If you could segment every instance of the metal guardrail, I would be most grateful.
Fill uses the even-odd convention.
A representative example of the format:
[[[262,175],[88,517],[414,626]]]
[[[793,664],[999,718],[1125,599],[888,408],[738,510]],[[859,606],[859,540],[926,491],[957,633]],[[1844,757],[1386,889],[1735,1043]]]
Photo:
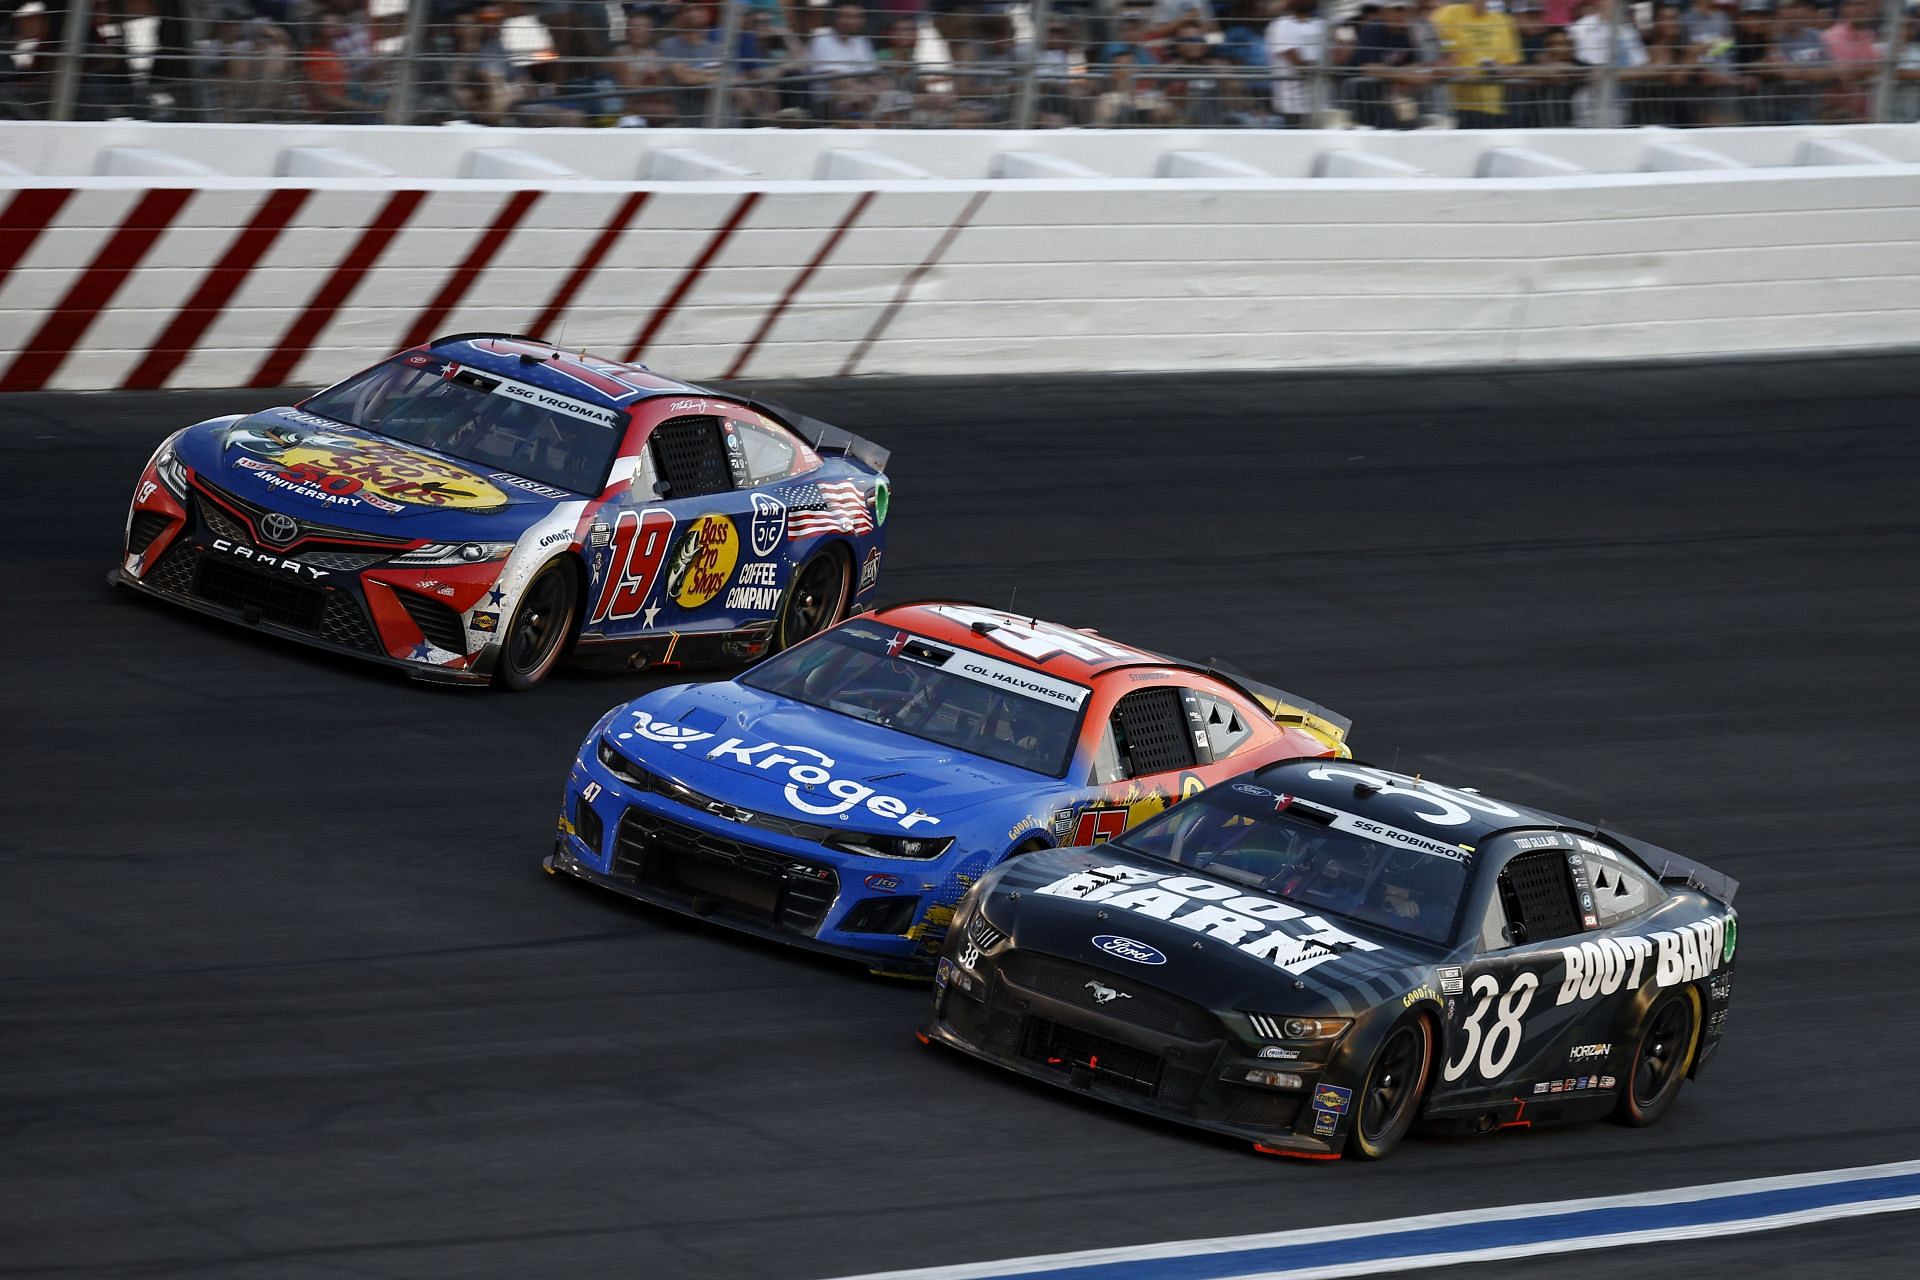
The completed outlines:
[[[659,3],[463,3],[436,0],[69,0],[65,7],[23,3],[0,19],[0,118],[427,124],[1048,128],[1067,127],[1460,127],[1780,124],[1920,120],[1920,20],[1899,0],[1841,0],[1825,15],[1803,0],[1687,0],[1688,9],[1597,0],[1510,0],[1512,15],[1492,3],[1383,5],[1342,0],[1215,0],[1134,5],[1120,0],[1039,0],[945,5],[929,18],[909,9],[785,0],[663,0]]]

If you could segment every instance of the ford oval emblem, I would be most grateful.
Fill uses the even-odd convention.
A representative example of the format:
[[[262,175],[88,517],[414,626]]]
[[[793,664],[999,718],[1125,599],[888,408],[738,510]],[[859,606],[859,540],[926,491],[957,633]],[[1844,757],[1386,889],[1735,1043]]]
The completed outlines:
[[[1141,964],[1160,965],[1166,963],[1166,956],[1156,948],[1125,937],[1110,935],[1099,935],[1092,939],[1093,944],[1102,951],[1118,958]]]

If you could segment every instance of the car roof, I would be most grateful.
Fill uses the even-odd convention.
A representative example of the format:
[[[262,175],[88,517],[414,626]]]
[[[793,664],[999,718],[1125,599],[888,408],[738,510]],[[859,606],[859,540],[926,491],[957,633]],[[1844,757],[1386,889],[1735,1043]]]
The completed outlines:
[[[1274,791],[1386,825],[1440,839],[1447,844],[1475,846],[1497,832],[1518,828],[1552,828],[1592,834],[1594,827],[1527,806],[1349,760],[1297,759],[1277,763],[1257,771],[1258,783]],[[1447,822],[1424,821],[1422,814],[1445,813]]]
[[[647,397],[679,393],[714,394],[698,386],[656,374],[642,365],[568,349],[529,336],[498,333],[465,333],[436,338],[426,348],[433,354],[494,375],[503,376],[601,407],[624,409]]]
[[[1117,641],[1096,633],[962,601],[919,601],[882,607],[873,615],[875,619],[933,640],[981,651],[1023,667],[1083,683],[1120,668],[1158,667],[1205,675],[1205,667]]]

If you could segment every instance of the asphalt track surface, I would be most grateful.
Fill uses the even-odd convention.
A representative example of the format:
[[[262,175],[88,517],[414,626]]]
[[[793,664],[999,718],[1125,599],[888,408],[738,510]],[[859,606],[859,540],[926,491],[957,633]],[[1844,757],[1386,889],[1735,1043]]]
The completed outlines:
[[[596,713],[656,681],[569,673],[528,696],[429,689],[105,588],[137,467],[172,425],[275,401],[257,392],[0,398],[9,635],[0,681],[0,1276],[805,1277],[1345,1222],[1912,1158],[1920,1144],[1915,1090],[1916,654],[1920,648],[1920,361],[1887,359],[1543,374],[855,383],[767,390],[896,450],[886,595],[978,597],[1196,657],[1215,654],[1352,715],[1362,758],[1598,818],[1698,856],[1743,880],[1739,985],[1724,1052],[1665,1123],[1411,1141],[1384,1164],[1297,1164],[1081,1102],[916,1044],[926,993],[544,879],[539,870],[571,751]],[[1721,1241],[1561,1257],[1553,1275],[1695,1274],[1740,1265],[1826,1274],[1905,1274],[1920,1228],[1911,1214]]]

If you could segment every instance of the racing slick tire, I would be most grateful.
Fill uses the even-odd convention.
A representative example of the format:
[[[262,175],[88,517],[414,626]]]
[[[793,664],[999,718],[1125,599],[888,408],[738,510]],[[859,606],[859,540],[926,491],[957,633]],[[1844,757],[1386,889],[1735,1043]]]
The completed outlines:
[[[573,630],[578,610],[578,590],[575,573],[563,559],[555,559],[541,568],[522,595],[506,631],[496,670],[497,682],[508,691],[525,691],[540,682],[558,661]]]
[[[838,546],[829,546],[816,553],[796,573],[781,607],[774,634],[773,652],[783,651],[824,630],[841,620],[847,605],[850,582],[849,559]]]
[[[1647,1127],[1657,1122],[1672,1108],[1684,1084],[1687,1066],[1697,1035],[1697,1012],[1692,998],[1683,991],[1670,991],[1655,1002],[1639,1032],[1613,1117],[1616,1122],[1633,1127]]]
[[[1397,1022],[1376,1050],[1356,1100],[1347,1151],[1357,1159],[1378,1160],[1390,1153],[1414,1125],[1432,1073],[1434,1050],[1433,1022],[1417,1012]]]

